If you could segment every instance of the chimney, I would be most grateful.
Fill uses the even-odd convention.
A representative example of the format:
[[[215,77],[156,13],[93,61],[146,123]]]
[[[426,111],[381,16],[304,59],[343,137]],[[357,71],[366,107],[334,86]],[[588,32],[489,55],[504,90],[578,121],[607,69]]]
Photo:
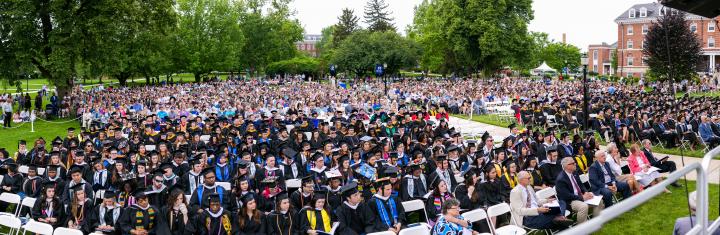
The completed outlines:
[[[565,44],[566,42],[566,33],[563,33],[562,36],[562,43]]]

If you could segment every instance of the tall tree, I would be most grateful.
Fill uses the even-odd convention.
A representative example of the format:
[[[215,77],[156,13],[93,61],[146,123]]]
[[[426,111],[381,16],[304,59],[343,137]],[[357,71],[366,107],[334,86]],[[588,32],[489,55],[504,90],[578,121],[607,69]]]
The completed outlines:
[[[182,64],[186,71],[193,73],[196,82],[200,82],[201,78],[214,70],[229,71],[236,69],[240,58],[239,53],[245,41],[239,25],[239,13],[235,8],[240,6],[234,5],[227,0],[181,0],[177,2],[180,17],[178,34],[179,44],[183,49],[185,59]]]
[[[361,76],[371,71],[376,64],[386,64],[388,68],[384,69],[386,74],[396,74],[400,69],[414,67],[417,63],[421,50],[418,44],[412,40],[403,37],[397,33],[392,31],[380,32],[372,32],[365,30],[360,30],[350,35],[347,39],[342,42],[334,52],[331,62],[337,65],[341,71],[349,71]]]
[[[423,60],[434,65],[441,65],[443,70],[455,72],[462,74],[473,74],[479,72],[492,73],[503,66],[521,60],[525,56],[529,46],[528,39],[527,24],[533,19],[532,0],[521,0],[507,1],[485,0],[462,1],[450,0],[426,0],[417,7],[411,33],[423,47]]]
[[[358,24],[359,18],[354,15],[354,11],[347,8],[342,9],[342,14],[338,18],[338,23],[334,26],[333,39],[333,45],[336,45],[346,38],[355,31],[359,29],[359,25]]]
[[[368,0],[364,10],[365,18],[365,23],[368,24],[368,30],[373,32],[382,31],[396,31],[396,29],[392,22],[393,18],[389,16],[393,13],[388,10],[389,5],[383,0]]]
[[[643,54],[647,57],[646,62],[653,74],[657,76],[658,80],[670,84],[686,79],[691,79],[695,72],[695,67],[700,58],[701,46],[700,42],[696,34],[691,31],[683,11],[671,14],[666,14],[651,25],[645,39]]]
[[[560,42],[555,42],[547,45],[543,51],[540,58],[547,63],[547,65],[559,71],[566,67],[567,67],[569,71],[575,71],[581,64],[581,53],[579,48],[573,45]]]
[[[242,67],[246,68],[253,72],[264,69],[267,65],[273,62],[285,60],[295,57],[297,54],[296,42],[302,40],[303,29],[298,20],[292,19],[293,13],[289,8],[289,4],[290,0],[274,0],[269,2],[262,0],[246,0],[246,8],[239,9],[240,15],[240,26],[246,42],[241,51],[240,63]]]

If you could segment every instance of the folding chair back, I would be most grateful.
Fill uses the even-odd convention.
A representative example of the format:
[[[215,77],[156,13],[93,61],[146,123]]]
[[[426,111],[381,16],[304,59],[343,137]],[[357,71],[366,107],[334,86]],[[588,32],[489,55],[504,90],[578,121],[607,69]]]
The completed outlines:
[[[9,232],[1,234],[14,234],[13,231],[18,230],[20,229],[22,224],[20,219],[16,217],[7,215],[0,215],[0,226],[2,226],[10,228]]]
[[[83,232],[79,230],[62,227],[59,227],[55,229],[53,234],[56,235],[83,235]]]
[[[540,199],[547,199],[551,197],[556,195],[556,191],[555,190],[553,187],[547,187],[547,188],[540,190],[536,192],[536,196]]]
[[[488,216],[485,210],[481,208],[477,208],[479,209],[472,210],[464,213],[462,215],[464,219],[468,220],[473,223],[487,218]]]
[[[216,182],[217,185],[222,187],[226,190],[231,190],[231,184],[228,182]]]
[[[419,225],[407,228],[401,230],[398,235],[430,235],[431,231],[428,224],[424,223],[419,224]]]
[[[16,210],[16,214],[14,214],[18,217],[20,217],[24,214],[22,214],[22,209],[24,209],[24,207],[32,208],[35,206],[36,198],[28,197],[26,197],[22,199],[21,206],[19,206]]]
[[[290,179],[285,181],[285,184],[288,189],[291,188],[300,188],[301,186],[301,180],[299,179]]]
[[[370,233],[366,235],[397,235],[393,232],[389,231],[383,231],[381,232]]]
[[[25,231],[25,232],[29,232],[34,233],[40,235],[53,235],[54,230],[52,226],[48,224],[40,222],[38,222],[34,220],[30,220],[23,226],[22,226]]]
[[[405,213],[421,210],[425,216],[426,220],[426,222],[429,218],[426,211],[425,210],[425,205],[423,201],[418,199],[409,201],[402,202],[402,203]]]
[[[517,223],[512,215],[510,215],[511,220],[511,224],[496,228],[496,225],[490,222],[492,228],[494,228],[495,234],[499,235],[510,234],[517,235],[521,235],[526,234],[525,229],[516,225]],[[505,203],[501,203],[496,205],[495,205],[488,208],[488,216],[493,217],[499,216],[511,212],[509,204]]]

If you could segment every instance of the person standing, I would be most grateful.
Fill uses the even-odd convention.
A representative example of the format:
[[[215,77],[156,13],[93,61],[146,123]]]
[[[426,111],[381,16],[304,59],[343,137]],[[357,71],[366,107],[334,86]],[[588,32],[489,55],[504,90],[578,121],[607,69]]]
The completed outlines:
[[[12,105],[12,100],[11,98],[7,98],[2,104],[2,109],[4,114],[3,123],[3,128],[9,128],[11,127],[12,115],[13,110]]]

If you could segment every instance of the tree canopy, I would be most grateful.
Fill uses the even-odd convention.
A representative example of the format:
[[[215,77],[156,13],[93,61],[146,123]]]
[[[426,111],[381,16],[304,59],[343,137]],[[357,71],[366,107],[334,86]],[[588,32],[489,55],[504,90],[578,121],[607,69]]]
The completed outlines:
[[[396,29],[392,22],[393,18],[389,16],[393,13],[388,10],[389,5],[383,0],[368,0],[364,10],[365,16],[365,23],[368,24],[368,30],[375,32],[380,31],[396,31]]]
[[[420,47],[415,42],[392,31],[376,32],[362,30],[352,34],[345,40],[341,42],[334,52],[331,63],[338,65],[339,71],[347,71],[355,73],[358,77],[371,72],[376,64],[387,64],[385,71],[386,74],[394,74],[403,68],[410,68],[416,65],[421,51]]]
[[[651,25],[645,39],[643,54],[647,57],[646,62],[655,77],[660,81],[679,81],[692,78],[695,73],[695,67],[700,58],[701,46],[698,37],[691,31],[689,26],[685,19],[685,14],[681,12],[670,14],[666,14]]]

